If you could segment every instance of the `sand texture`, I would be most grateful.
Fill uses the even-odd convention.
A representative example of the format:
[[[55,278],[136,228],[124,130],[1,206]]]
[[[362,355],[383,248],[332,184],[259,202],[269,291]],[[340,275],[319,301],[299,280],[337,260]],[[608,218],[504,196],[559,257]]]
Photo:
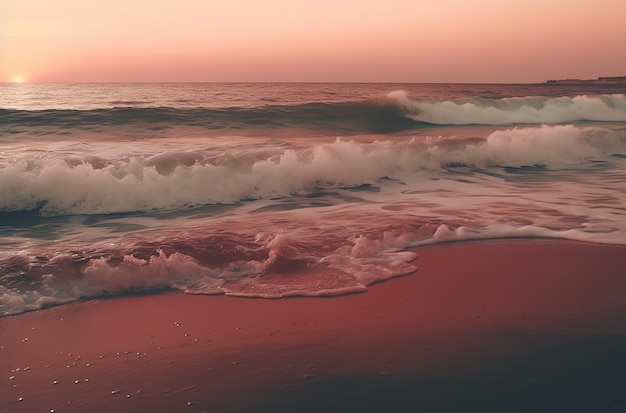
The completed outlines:
[[[0,412],[399,412],[579,412],[626,412],[626,247],[547,240],[508,240],[447,244],[418,248],[417,273],[374,285],[365,293],[328,298],[251,299],[222,296],[196,296],[175,292],[91,300],[0,319]]]

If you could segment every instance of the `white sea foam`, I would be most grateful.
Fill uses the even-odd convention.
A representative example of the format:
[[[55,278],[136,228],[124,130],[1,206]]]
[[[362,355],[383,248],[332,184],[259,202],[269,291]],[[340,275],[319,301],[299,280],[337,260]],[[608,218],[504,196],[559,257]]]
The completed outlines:
[[[518,97],[498,99],[488,99],[480,98],[449,100],[433,99],[418,99],[410,98],[404,91],[396,91],[387,95],[406,111],[406,116],[417,121],[442,125],[469,125],[473,124],[494,125],[535,124],[560,124],[581,121],[593,121],[622,122],[626,121],[626,95],[621,94],[549,98],[545,97]]]
[[[379,178],[403,176],[419,170],[438,169],[458,165],[481,168],[539,166],[557,170],[585,164],[590,161],[617,161],[612,155],[626,153],[626,139],[620,132],[597,128],[581,128],[568,125],[499,130],[479,142],[459,143],[451,139],[436,138],[406,142],[377,141],[372,143],[361,143],[342,140],[301,150],[290,149],[264,160],[248,156],[234,157],[226,152],[222,157],[226,160],[203,161],[202,153],[173,153],[145,158],[135,157],[127,159],[80,163],[46,156],[25,160],[3,160],[0,166],[0,211],[29,210],[39,208],[42,215],[75,214],[88,214],[177,209],[192,206],[221,203],[232,203],[247,199],[271,198],[310,193],[321,188],[343,188],[375,183]]]
[[[77,268],[72,276],[55,265],[47,267],[35,288],[32,283],[26,291],[22,288],[10,288],[0,285],[0,316],[20,313],[48,306],[61,304],[86,298],[114,294],[161,289],[177,289],[194,294],[221,294],[250,297],[277,298],[291,296],[331,296],[363,291],[372,283],[414,272],[417,268],[411,263],[417,256],[411,251],[387,251],[385,247],[387,243],[360,237],[354,243],[321,257],[297,249],[291,236],[279,234],[265,242],[267,256],[258,260],[234,260],[221,265],[202,264],[192,256],[181,252],[167,254],[159,248],[151,257],[139,258],[130,253],[116,259],[101,257],[74,260],[71,256],[54,258],[60,260],[68,259]],[[29,261],[29,251],[22,251],[25,261]],[[281,276],[281,271],[288,271],[288,276]],[[298,275],[303,267],[306,274]],[[44,255],[46,251],[38,250],[38,254]],[[325,276],[329,271],[333,273],[332,277]]]
[[[220,267],[204,265],[189,255],[179,252],[168,254],[159,249],[150,258],[140,259],[129,253],[118,260],[95,258],[87,261],[75,278],[69,279],[64,272],[44,275],[39,287],[27,291],[0,286],[0,316],[14,314],[75,301],[79,299],[113,294],[160,289],[178,289],[187,293],[208,295],[221,294],[244,297],[278,298],[292,296],[331,296],[365,291],[371,284],[416,271],[419,265],[417,254],[407,249],[424,245],[460,241],[511,238],[548,238],[610,243],[612,238],[575,229],[559,231],[535,226],[490,225],[484,228],[459,227],[452,229],[443,223],[429,236],[410,234],[384,234],[379,240],[361,236],[339,249],[320,258],[294,248],[292,237],[282,234],[267,241],[268,255],[264,260],[232,261]],[[303,261],[306,274],[299,274],[299,269],[289,269],[287,275],[275,274],[272,266],[281,258],[294,262]],[[623,234],[618,234],[612,241],[623,244]]]

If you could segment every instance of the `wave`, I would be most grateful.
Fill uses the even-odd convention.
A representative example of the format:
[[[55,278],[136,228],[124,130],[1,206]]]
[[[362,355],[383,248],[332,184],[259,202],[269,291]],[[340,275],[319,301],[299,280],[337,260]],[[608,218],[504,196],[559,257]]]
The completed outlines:
[[[503,125],[526,124],[561,124],[585,121],[626,122],[626,95],[622,94],[563,97],[517,97],[498,99],[474,98],[450,100],[409,98],[405,92],[397,91],[390,94],[389,98],[403,108],[407,117],[418,122],[441,125]]]
[[[220,294],[243,297],[276,298],[295,296],[332,296],[366,291],[370,284],[417,272],[416,253],[409,248],[436,243],[465,240],[514,237],[553,238],[588,240],[594,235],[577,230],[558,231],[529,226],[518,228],[502,225],[478,229],[460,227],[451,229],[447,225],[396,223],[379,228],[378,235],[337,236],[336,232],[307,237],[295,230],[289,233],[252,233],[219,231],[217,235],[206,235],[206,228],[158,234],[149,240],[115,240],[61,252],[53,248],[39,248],[35,251],[26,250],[0,253],[0,317],[88,298],[126,293],[176,289],[193,294],[215,295]]]
[[[43,215],[100,214],[163,210],[174,210],[204,205],[234,203],[245,200],[276,198],[310,194],[326,189],[351,188],[377,183],[382,178],[406,178],[421,170],[444,170],[461,166],[483,169],[490,168],[519,168],[540,166],[548,170],[568,169],[593,165],[600,161],[608,165],[621,161],[626,153],[626,137],[619,132],[600,128],[582,128],[566,125],[498,130],[484,139],[464,140],[430,138],[423,140],[413,139],[407,142],[381,141],[362,143],[338,139],[333,143],[301,149],[291,149],[259,159],[248,154],[228,153],[209,156],[201,151],[168,152],[153,156],[112,160],[87,158],[80,160],[41,155],[38,159],[0,159],[0,212],[35,211]]]
[[[152,127],[163,128],[174,125],[196,126],[211,130],[236,130],[262,128],[301,128],[330,130],[341,133],[384,133],[423,128],[429,125],[504,125],[527,124],[561,124],[588,121],[626,122],[626,96],[622,94],[563,97],[523,97],[498,99],[474,98],[449,100],[409,97],[404,91],[397,91],[381,98],[353,102],[311,103],[295,105],[272,105],[248,108],[236,107],[215,109],[209,108],[133,107],[117,107],[106,109],[82,110],[30,110],[0,109],[0,123],[4,125],[7,132],[25,127],[52,126],[62,128],[87,128],[95,125],[114,126],[133,124],[148,124]]]
[[[294,232],[289,234],[247,233],[222,231],[217,235],[206,235],[207,229],[203,227],[178,233],[153,234],[152,238],[129,242],[127,237],[119,242],[108,242],[61,253],[53,249],[37,248],[36,253],[27,250],[11,253],[0,253],[0,317],[96,296],[164,289],[179,289],[188,293],[213,295],[220,294],[247,297],[276,298],[292,296],[330,296],[363,291],[372,283],[415,272],[416,268],[411,262],[417,257],[413,252],[390,248],[389,236],[382,240],[360,237],[349,238],[316,236],[311,240]]]
[[[534,226],[514,227],[507,225],[493,225],[483,228],[455,227],[427,223],[420,225],[397,222],[381,228],[378,235],[338,236],[334,230],[332,236],[318,236],[312,240],[297,233],[260,233],[255,235],[232,232],[206,236],[206,228],[157,236],[150,240],[113,242],[60,252],[53,248],[0,253],[0,317],[62,304],[82,299],[120,294],[176,289],[191,294],[216,295],[220,294],[242,297],[277,298],[296,296],[335,296],[366,291],[371,284],[417,272],[419,263],[414,247],[445,242],[507,238],[550,238],[597,242],[596,235],[578,229],[556,230]],[[617,238],[614,243],[623,244],[623,238]],[[600,237],[599,242],[608,241]]]
[[[368,132],[381,133],[397,131],[419,127],[420,123],[404,116],[401,110],[393,101],[371,101],[328,103],[309,103],[297,105],[272,105],[250,108],[237,107],[213,109],[209,108],[133,107],[118,107],[106,109],[80,110],[60,110],[54,109],[30,111],[10,109],[0,109],[0,122],[8,126],[52,126],[64,128],[77,128],[98,125],[111,125],[148,124],[165,128],[169,125],[196,126],[211,130],[231,130],[265,128],[296,128],[329,129],[340,132]]]

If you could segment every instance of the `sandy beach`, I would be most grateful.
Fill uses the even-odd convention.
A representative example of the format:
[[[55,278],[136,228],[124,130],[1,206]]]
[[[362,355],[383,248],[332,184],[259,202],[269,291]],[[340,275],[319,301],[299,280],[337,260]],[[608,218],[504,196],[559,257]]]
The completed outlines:
[[[597,412],[626,410],[626,247],[548,240],[506,240],[435,245],[416,249],[418,273],[373,285],[366,293],[327,298],[251,299],[222,296],[197,296],[176,292],[91,300],[0,319],[0,412],[265,412],[350,411],[429,412],[456,411],[507,412]]]

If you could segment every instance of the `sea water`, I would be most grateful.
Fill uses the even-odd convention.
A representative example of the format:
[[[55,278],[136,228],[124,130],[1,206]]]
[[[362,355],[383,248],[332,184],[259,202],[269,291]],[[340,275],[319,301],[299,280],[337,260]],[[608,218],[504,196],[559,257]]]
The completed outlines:
[[[441,242],[479,239],[541,237],[626,245],[626,85],[345,84],[4,84],[0,85],[0,317],[87,298],[124,293],[174,289],[197,294],[224,294],[247,297],[326,296],[362,291],[375,282],[417,271],[416,246]]]

